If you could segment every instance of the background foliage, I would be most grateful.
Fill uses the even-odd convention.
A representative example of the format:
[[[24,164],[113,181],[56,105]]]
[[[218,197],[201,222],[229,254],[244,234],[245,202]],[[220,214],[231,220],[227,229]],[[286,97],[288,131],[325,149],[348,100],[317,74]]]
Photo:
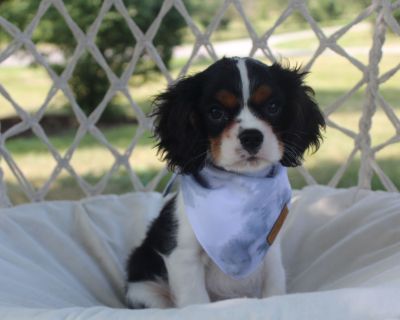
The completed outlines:
[[[136,42],[123,17],[113,8],[105,17],[101,24],[95,43],[103,54],[114,73],[119,76],[132,56],[133,50]],[[109,86],[106,74],[89,53],[88,51],[78,62],[70,82],[71,87],[81,108],[88,114],[98,105],[103,98]],[[51,44],[59,48],[66,56],[66,62],[76,47],[76,41],[63,19],[55,8],[51,7],[46,13],[33,35],[33,41]],[[171,59],[172,48],[181,42],[182,36],[181,30],[184,25],[177,12],[172,12],[165,17],[165,27],[160,29],[155,38],[156,47],[163,60],[168,65]],[[72,18],[84,32],[87,32],[91,24],[95,21],[102,4],[103,0],[69,0],[64,3]],[[32,18],[37,9],[39,1],[22,1],[8,0],[0,8],[5,17],[23,29]],[[126,0],[125,4],[134,20],[141,30],[146,31],[159,11],[161,2],[157,0],[138,1],[134,0]],[[107,108],[102,119],[112,120],[118,113],[116,108]],[[53,68],[59,72],[64,69],[64,65],[58,65]],[[143,73],[146,67],[142,64],[140,67]]]

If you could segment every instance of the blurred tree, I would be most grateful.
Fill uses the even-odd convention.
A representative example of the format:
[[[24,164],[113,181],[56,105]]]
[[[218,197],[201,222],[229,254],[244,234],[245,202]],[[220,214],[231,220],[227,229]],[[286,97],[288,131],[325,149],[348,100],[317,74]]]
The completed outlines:
[[[338,19],[342,15],[345,8],[343,5],[342,1],[332,0],[310,0],[309,5],[310,11],[312,15],[317,21],[332,20]]]
[[[96,37],[96,44],[106,59],[110,67],[117,75],[121,74],[132,55],[136,41],[123,17],[122,17],[113,6],[103,19]],[[110,85],[104,71],[97,63],[93,57],[87,52],[79,59],[69,83],[76,97],[77,102],[86,114],[90,114],[103,98]],[[54,7],[50,7],[42,18],[33,35],[33,41],[52,44],[61,49],[67,59],[74,51],[77,44],[64,19]],[[162,26],[158,31],[154,41],[159,54],[168,67],[171,59],[173,47],[181,43],[183,35],[183,28],[186,24],[182,18],[176,10],[172,10],[164,17]],[[16,25],[22,30],[29,24],[36,13],[40,1],[2,0],[0,4],[0,11],[2,16]],[[67,9],[72,18],[84,32],[87,32],[90,26],[95,20],[104,0],[69,0],[64,2]],[[143,32],[147,30],[157,15],[162,4],[161,0],[123,0],[131,17]],[[143,58],[138,68],[141,72],[154,68],[154,64]],[[102,120],[111,120],[115,115],[115,108],[106,108]],[[57,72],[61,72],[65,66],[61,65],[53,67]]]
[[[399,24],[400,24],[400,9],[398,9],[394,11],[393,14],[394,17]]]
[[[308,6],[311,13],[315,20],[319,21],[329,21],[341,19],[345,19],[349,17],[353,17],[357,14],[362,10],[371,4],[371,0],[355,0],[351,1],[345,0],[308,0]]]
[[[211,20],[222,5],[223,1],[207,0],[185,0],[185,3],[188,9],[191,16],[198,24],[204,28],[208,26]],[[223,29],[226,28],[233,18],[228,9],[228,12],[222,18],[220,22],[219,27]]]

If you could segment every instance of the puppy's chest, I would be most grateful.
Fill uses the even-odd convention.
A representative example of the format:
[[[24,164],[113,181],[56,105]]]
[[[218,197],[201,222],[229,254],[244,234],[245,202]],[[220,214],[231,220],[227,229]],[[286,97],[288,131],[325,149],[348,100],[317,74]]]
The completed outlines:
[[[201,246],[196,237],[186,215],[183,204],[182,194],[180,192],[177,201],[177,210],[176,212],[179,223],[177,238],[177,249],[182,248],[192,252],[197,252],[198,256],[197,263],[204,265],[205,277],[205,284],[211,300],[214,301],[233,298],[248,297],[261,297],[262,287],[264,283],[263,278],[263,274],[265,265],[263,261],[257,270],[243,279],[235,279],[225,274],[213,261],[207,254]]]
[[[205,269],[205,277],[206,287],[211,300],[214,301],[233,298],[248,297],[260,298],[262,293],[262,267],[258,270],[247,277],[243,279],[234,279],[222,272],[215,263],[213,263],[211,259],[207,257]]]

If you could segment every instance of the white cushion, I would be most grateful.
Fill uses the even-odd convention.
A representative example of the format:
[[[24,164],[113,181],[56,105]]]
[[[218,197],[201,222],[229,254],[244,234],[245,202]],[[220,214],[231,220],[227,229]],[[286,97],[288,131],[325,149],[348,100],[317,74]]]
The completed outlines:
[[[400,317],[400,195],[396,193],[375,192],[350,189],[345,190],[317,186],[305,188],[294,195],[289,216],[283,228],[283,254],[288,276],[288,295],[261,300],[253,299],[239,299],[204,305],[192,306],[179,310],[129,310],[124,308],[124,288],[125,282],[124,265],[130,252],[144,237],[148,223],[156,216],[165,201],[156,193],[133,193],[120,196],[106,195],[78,201],[64,201],[25,205],[0,210],[0,319],[64,319],[68,317],[79,319],[245,319],[336,319],[395,318]]]

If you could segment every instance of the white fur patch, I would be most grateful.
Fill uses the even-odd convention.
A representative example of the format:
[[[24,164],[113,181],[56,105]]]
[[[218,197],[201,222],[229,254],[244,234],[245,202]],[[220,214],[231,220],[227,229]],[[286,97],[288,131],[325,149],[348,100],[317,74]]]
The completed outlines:
[[[169,289],[167,284],[160,280],[159,282],[154,281],[150,281],[134,282],[128,284],[126,296],[127,302],[128,305],[134,308],[142,307],[151,308],[168,308],[173,306],[172,300],[170,294]]]
[[[247,68],[245,63],[246,59],[244,58],[239,58],[237,61],[237,66],[239,70],[242,86],[242,94],[243,98],[244,106],[247,106],[247,103],[250,96],[250,84],[248,76]]]

